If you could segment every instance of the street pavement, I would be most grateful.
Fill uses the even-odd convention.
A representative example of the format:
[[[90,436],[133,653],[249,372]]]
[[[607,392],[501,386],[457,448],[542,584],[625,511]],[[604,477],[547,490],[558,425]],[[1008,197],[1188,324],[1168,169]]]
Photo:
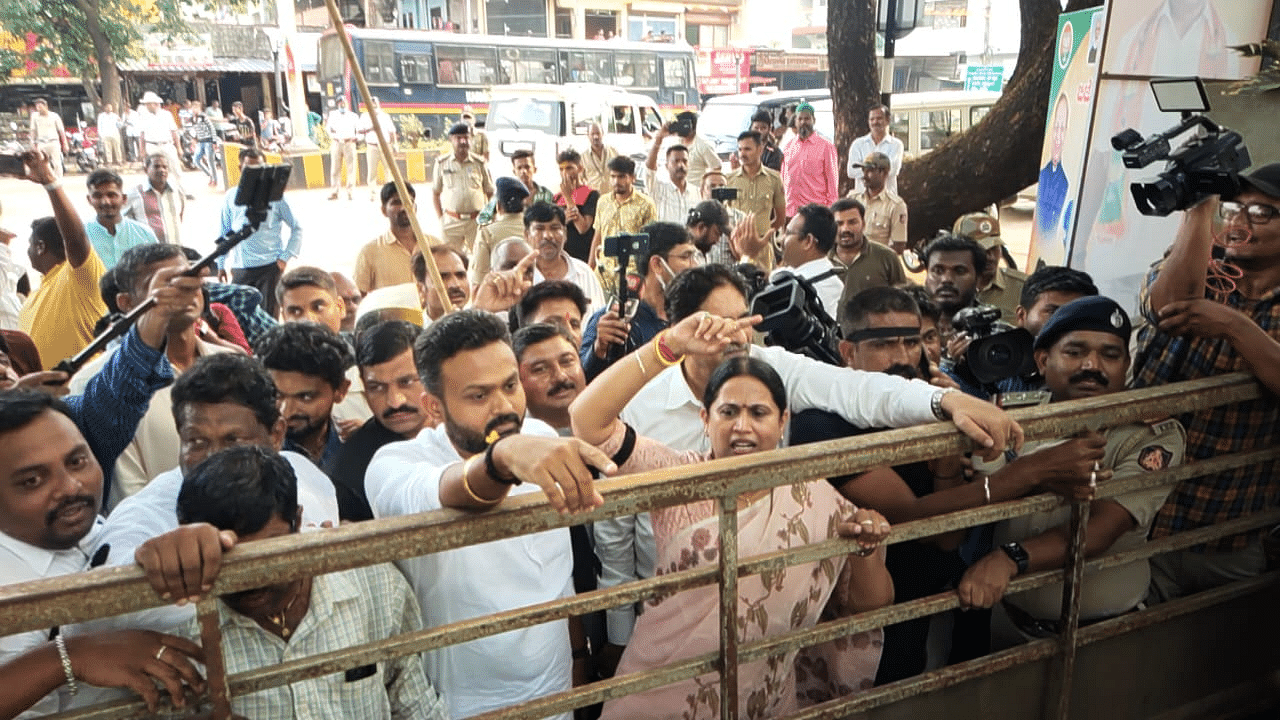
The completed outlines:
[[[376,199],[371,199],[371,188],[356,186],[352,201],[343,193],[340,200],[328,200],[330,189],[288,190],[284,195],[304,231],[300,257],[290,262],[290,267],[310,265],[350,275],[360,247],[387,230],[387,222]],[[32,220],[53,214],[46,192],[39,184],[4,176],[0,181],[0,226],[18,235],[11,243],[15,260],[24,266]],[[203,253],[212,249],[220,231],[220,219],[226,193],[225,189],[208,187],[206,176],[199,172],[184,172],[182,177],[186,190],[196,197],[188,201],[182,227],[183,243]],[[63,187],[85,220],[93,219],[94,213],[87,200],[86,174],[70,174],[63,178]],[[440,225],[431,206],[430,193],[425,185],[417,185],[418,215],[424,232],[439,237]],[[121,172],[127,190],[146,180],[141,168]],[[38,273],[30,273],[33,284],[38,283]]]

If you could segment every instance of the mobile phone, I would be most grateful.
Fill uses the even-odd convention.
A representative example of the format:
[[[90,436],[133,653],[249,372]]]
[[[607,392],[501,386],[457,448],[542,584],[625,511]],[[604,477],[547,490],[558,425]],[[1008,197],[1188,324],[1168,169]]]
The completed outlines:
[[[21,155],[13,154],[0,154],[0,175],[4,175],[18,177],[25,177],[26,173],[25,165]]]

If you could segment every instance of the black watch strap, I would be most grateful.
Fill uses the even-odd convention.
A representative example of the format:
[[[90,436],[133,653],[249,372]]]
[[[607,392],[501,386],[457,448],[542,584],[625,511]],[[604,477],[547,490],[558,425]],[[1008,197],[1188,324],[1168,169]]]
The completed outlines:
[[[1029,561],[1029,556],[1026,550],[1017,542],[1008,542],[999,547],[1010,559],[1014,561],[1017,568],[1018,575],[1024,574],[1028,571]]]

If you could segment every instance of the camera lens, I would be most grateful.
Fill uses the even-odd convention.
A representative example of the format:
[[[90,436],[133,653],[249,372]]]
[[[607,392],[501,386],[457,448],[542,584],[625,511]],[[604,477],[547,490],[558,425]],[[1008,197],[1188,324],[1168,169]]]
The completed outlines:
[[[1014,353],[1013,349],[1008,345],[1004,343],[992,343],[985,348],[985,360],[988,366],[994,369],[999,368],[1004,368],[1011,364]]]

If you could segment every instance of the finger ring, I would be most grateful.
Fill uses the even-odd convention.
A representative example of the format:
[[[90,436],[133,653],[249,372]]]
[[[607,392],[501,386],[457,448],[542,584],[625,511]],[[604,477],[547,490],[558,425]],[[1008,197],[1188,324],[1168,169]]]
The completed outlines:
[[[163,643],[155,655],[155,659],[160,660],[167,648]]]
[[[855,543],[856,548],[851,554],[861,557],[867,557],[874,553],[877,548],[873,545],[863,545],[859,543]]]
[[[875,522],[872,520],[867,520],[858,521],[860,525],[870,526],[874,526]]]
[[[1092,468],[1094,472],[1100,471],[1101,469],[1099,462],[1095,461]]]
[[[701,320],[706,320],[710,318],[710,314],[709,311],[702,311],[701,316]]]
[[[1097,481],[1097,472],[1095,471],[1090,473],[1090,486],[1095,486]]]

